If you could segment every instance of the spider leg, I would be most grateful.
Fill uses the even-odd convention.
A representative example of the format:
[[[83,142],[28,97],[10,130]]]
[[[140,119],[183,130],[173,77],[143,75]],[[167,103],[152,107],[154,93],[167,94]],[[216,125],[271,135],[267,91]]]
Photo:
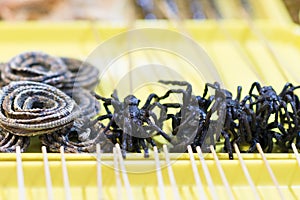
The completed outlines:
[[[107,113],[107,114],[111,114],[112,113],[109,109],[108,106],[111,105],[112,105],[112,99],[110,98],[106,98],[99,95],[94,92],[92,92],[92,95],[95,96],[96,99],[103,101],[103,105]]]
[[[208,112],[207,111],[211,104],[214,99],[214,95],[210,95],[208,99],[202,98],[201,96],[197,96],[195,97],[197,102],[198,102],[198,104],[199,108],[203,110],[204,112]]]
[[[180,108],[183,106],[179,103],[165,103],[161,105],[165,106],[163,107],[170,108]]]
[[[189,83],[185,81],[167,81],[159,80],[160,83],[167,84],[182,86],[187,86],[186,91],[183,92],[188,95],[190,95],[186,98],[190,99],[192,92],[192,85]]]
[[[141,145],[144,151],[144,157],[147,158],[149,157],[149,153],[147,145],[146,146],[145,142],[143,138],[140,138],[139,141],[140,141],[140,145]]]
[[[230,141],[230,137],[229,134],[225,131],[223,131],[221,132],[223,137],[225,138],[224,145],[226,151],[228,152],[229,158],[231,161],[233,158],[233,154],[231,145]]]
[[[126,150],[128,149],[130,151],[133,149],[132,136],[131,137],[132,131],[132,122],[126,117],[125,116],[123,120],[124,124],[122,130],[123,128],[122,150],[122,155],[125,159],[126,157]]]
[[[213,83],[215,84],[207,83],[205,85],[204,91],[202,96],[204,99],[207,94],[208,92],[208,87],[210,87],[216,90],[220,90],[220,84],[217,82]]]
[[[242,87],[240,86],[237,87],[237,92],[236,101],[240,101],[241,97]]]
[[[152,147],[157,146],[154,140],[150,137],[145,139],[147,140],[146,141],[151,144]]]
[[[132,151],[131,149],[132,152],[141,153],[140,145],[141,143],[141,138],[137,138],[132,136],[132,140],[133,146]]]
[[[249,148],[246,152],[249,153],[253,153],[257,150],[256,145],[258,143],[259,143],[255,138],[252,142],[252,143]]]
[[[121,147],[122,147],[121,151],[123,158],[126,158],[126,154],[127,144],[127,137],[128,135],[127,134],[123,132],[122,138],[122,142]]]
[[[246,108],[245,111],[247,115],[250,115],[251,121],[250,120],[251,124],[250,126],[249,123],[249,119],[248,121],[247,116],[242,116],[243,121],[244,123],[245,128],[246,126],[246,130],[248,137],[248,141],[250,141],[253,137],[253,131],[255,131],[256,125],[256,117],[254,111],[250,109]]]
[[[298,126],[298,122],[296,114],[297,113],[296,104],[294,100],[290,95],[286,95],[287,100],[287,104],[288,102],[291,106],[293,113],[291,116],[292,119],[293,117],[294,124],[297,128]],[[290,118],[290,114],[287,109],[287,105],[284,106],[286,114],[288,117],[289,120]],[[289,127],[291,127],[291,123],[290,120],[288,121]]]
[[[160,98],[155,94],[153,93],[149,95],[145,103],[141,109],[144,110],[146,110],[151,104],[151,102],[153,98],[158,99]]]
[[[252,94],[253,91],[256,86],[258,92],[261,91],[261,87],[260,83],[256,82],[254,82],[251,87],[249,91],[249,95],[252,96],[257,97],[257,95]]]
[[[120,102],[117,94],[117,90],[114,90],[111,96],[113,99],[119,102]]]
[[[183,103],[184,105],[188,105],[190,102],[191,96],[191,92],[186,91],[182,89],[171,89],[167,91],[166,94],[160,97],[159,96],[159,100],[165,99],[171,95],[169,94],[176,93],[181,93],[183,96]]]
[[[291,126],[291,119],[289,111],[288,113],[287,104],[283,101],[281,101],[279,107],[279,109],[278,109],[280,112],[281,114],[281,108],[284,109],[284,113],[283,115],[287,118],[289,127]],[[276,122],[278,122],[278,112],[276,112],[275,119]],[[296,112],[296,109],[295,110]]]
[[[296,139],[296,144],[295,144],[298,150],[299,148],[300,150],[300,132],[298,131],[297,130]]]
[[[266,151],[267,153],[271,153],[273,149],[273,139],[275,135],[275,132],[273,131],[269,131],[267,134],[267,145],[268,147]]]
[[[268,122],[269,116],[270,118],[271,112],[270,105],[266,102],[264,102],[262,106],[261,106],[259,110],[256,111],[256,115],[259,116],[260,116],[261,120],[260,118],[260,125],[262,128],[266,128]]]
[[[286,95],[286,93],[290,91],[290,90],[294,91],[292,90],[297,89],[292,85],[294,84],[287,82],[289,83],[286,83],[281,92],[281,93],[278,95],[282,97]]]
[[[246,95],[240,103],[241,107],[247,108],[246,107],[252,110],[253,110],[253,104],[254,106],[253,101],[250,95]],[[247,105],[246,103],[249,101],[249,102]]]

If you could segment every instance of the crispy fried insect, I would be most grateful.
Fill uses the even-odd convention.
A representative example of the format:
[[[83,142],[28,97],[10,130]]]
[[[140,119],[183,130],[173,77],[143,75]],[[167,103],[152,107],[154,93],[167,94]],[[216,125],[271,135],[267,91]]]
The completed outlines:
[[[158,119],[156,115],[152,110],[155,106],[159,106],[159,104],[155,103],[150,104],[153,98],[157,98],[157,94],[150,94],[142,108],[139,107],[140,100],[133,95],[129,95],[125,97],[122,103],[118,98],[116,91],[114,91],[111,98],[105,98],[95,94],[96,98],[103,101],[103,104],[106,110],[107,114],[102,116],[98,117],[98,120],[110,119],[110,121],[106,128],[105,132],[111,128],[113,129],[113,132],[117,130],[121,130],[121,132],[118,132],[122,138],[120,141],[122,149],[122,153],[123,157],[126,157],[126,150],[132,152],[140,152],[140,146],[143,148],[145,157],[149,157],[148,148],[145,142],[146,141],[152,145],[156,145],[152,138],[154,132],[163,136],[167,141],[171,141],[171,138],[157,125]],[[114,110],[113,114],[108,107],[110,104]]]
[[[257,127],[253,134],[252,144],[247,152],[254,152],[256,149],[256,143],[259,142],[264,150],[264,151],[268,152],[272,152],[273,146],[273,138],[280,144],[279,146],[283,147],[285,146],[281,143],[285,140],[290,137],[291,133],[287,133],[284,129],[285,124],[287,125],[289,130],[295,130],[294,127],[298,127],[299,125],[297,117],[297,108],[299,105],[299,101],[298,97],[294,94],[294,90],[300,87],[294,87],[291,83],[287,83],[283,88],[281,92],[277,95],[276,91],[270,86],[261,86],[258,82],[254,82],[250,88],[249,95],[245,97],[250,103],[250,108],[254,111],[256,115]],[[253,91],[256,87],[258,94],[254,94]],[[291,109],[289,112],[288,105],[290,105]]]
[[[201,107],[204,101],[200,96],[194,96],[192,93],[192,88],[191,84],[185,81],[168,81],[160,80],[159,83],[181,86],[186,86],[186,90],[182,89],[171,89],[166,92],[166,94],[158,98],[159,102],[160,101],[167,98],[173,93],[182,94],[182,104],[178,103],[164,103],[162,104],[166,110],[167,113],[168,108],[179,108],[179,111],[174,114],[168,112],[166,120],[172,119],[172,134],[176,136],[172,141],[173,146],[172,152],[182,152],[186,151],[186,146],[192,144],[193,147],[199,143],[199,139],[206,128],[204,128],[204,124],[206,117],[206,113]]]
[[[214,102],[210,110],[208,111],[206,119],[206,123],[211,123],[211,117],[214,112],[217,112],[221,123],[224,123],[221,126],[221,133],[225,140],[224,143],[224,149],[229,153],[229,159],[233,159],[232,143],[234,142],[239,143],[240,138],[247,138],[243,140],[249,141],[252,137],[252,130],[255,129],[256,120],[254,112],[245,105],[246,100],[240,101],[241,97],[241,92],[242,88],[239,86],[237,89],[237,95],[235,99],[233,99],[232,93],[227,90],[221,88],[219,83],[215,82],[214,84],[207,83],[204,90],[203,97],[207,96],[208,87],[215,89]],[[232,138],[232,140],[229,139]]]

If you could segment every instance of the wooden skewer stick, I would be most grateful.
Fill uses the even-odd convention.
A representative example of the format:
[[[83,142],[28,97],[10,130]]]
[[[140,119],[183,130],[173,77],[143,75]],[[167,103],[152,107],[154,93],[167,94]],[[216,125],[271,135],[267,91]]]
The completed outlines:
[[[269,174],[276,188],[281,199],[285,199],[284,198],[283,194],[280,188],[277,180],[271,168],[269,163],[266,158],[260,144],[258,143],[256,143],[257,150],[258,150],[263,160]]]
[[[60,148],[61,160],[62,168],[63,180],[65,192],[65,199],[67,200],[71,200],[72,198],[71,199],[71,194],[69,180],[67,168],[66,163],[64,152],[64,148],[62,145]]]
[[[103,191],[102,187],[103,187],[102,181],[102,177],[101,160],[101,149],[100,144],[96,144],[96,148],[97,160],[97,179],[98,195],[98,199],[100,200],[104,199],[103,196]]]
[[[187,147],[189,155],[192,168],[197,189],[200,196],[200,199],[207,199],[205,195],[205,191],[201,182],[200,177],[195,161],[192,149],[190,145],[187,146]]]
[[[24,177],[22,165],[21,151],[20,146],[17,146],[16,149],[16,154],[17,170],[17,178],[18,182],[19,196],[19,200],[25,200],[26,198],[25,186],[24,181]]]
[[[220,162],[218,158],[215,150],[213,146],[214,145],[210,145],[210,149],[212,153],[217,167],[222,180],[223,184],[224,185],[228,195],[229,199],[233,200],[235,199],[233,194],[231,190],[227,179],[223,170]]]
[[[300,167],[300,157],[297,149],[294,143],[291,144],[293,145],[291,145],[294,153],[296,157],[299,167]]]
[[[196,150],[204,172],[207,183],[208,183],[209,189],[211,193],[212,199],[216,200],[217,198],[218,200],[217,192],[213,183],[212,178],[209,171],[208,167],[203,156],[201,148],[198,146],[197,145]]]
[[[118,199],[123,199],[122,192],[122,185],[120,176],[119,172],[120,168],[119,170],[119,164],[117,152],[116,147],[113,148],[114,162],[114,169],[116,181],[117,191],[116,197],[120,198]]]
[[[180,198],[180,197],[178,189],[174,175],[172,167],[170,161],[170,159],[167,147],[166,145],[163,145],[163,148],[165,156],[169,178],[172,188],[174,196],[173,196],[174,198],[172,199],[179,200]]]
[[[122,176],[126,190],[127,194],[129,200],[132,200],[133,198],[133,194],[131,189],[130,182],[129,182],[125,166],[121,151],[119,144],[117,142],[116,147],[118,157],[121,170]]]
[[[47,194],[48,200],[52,200],[54,199],[53,195],[52,184],[50,172],[49,165],[48,161],[47,150],[45,146],[42,146],[43,159],[44,163],[44,169],[46,185],[47,190]]]
[[[258,191],[257,191],[253,181],[251,177],[244,161],[242,157],[238,147],[237,144],[234,144],[234,148],[240,163],[243,171],[248,182],[255,197],[255,199],[259,200],[260,198]]]
[[[157,147],[155,145],[153,148],[154,151],[154,155],[156,167],[157,180],[158,182],[159,196],[160,200],[165,200],[166,198],[166,196],[164,188],[164,184],[162,174],[160,163]]]

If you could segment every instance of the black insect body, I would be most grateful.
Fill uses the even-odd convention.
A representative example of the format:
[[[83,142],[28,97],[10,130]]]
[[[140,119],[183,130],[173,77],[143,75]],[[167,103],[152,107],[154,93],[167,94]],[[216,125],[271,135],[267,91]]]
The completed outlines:
[[[163,136],[170,143],[171,139],[157,124],[158,117],[156,115],[152,110],[155,106],[159,107],[157,102],[151,104],[152,99],[158,96],[154,94],[149,95],[146,102],[141,109],[139,106],[140,100],[133,95],[129,95],[125,98],[123,103],[118,98],[115,90],[111,98],[105,98],[98,95],[95,95],[97,99],[102,100],[107,113],[108,114],[98,117],[98,120],[102,120],[108,118],[110,119],[110,121],[106,128],[106,130],[112,129],[112,132],[118,133],[115,139],[114,136],[109,136],[113,138],[115,142],[119,140],[121,144],[123,157],[126,157],[126,150],[130,152],[140,152],[140,147],[142,147],[144,151],[144,156],[147,157],[149,156],[148,148],[146,142],[150,143],[153,147],[156,145],[152,138],[154,132]],[[110,105],[113,107],[114,111],[113,114],[108,107]]]
[[[299,149],[300,147],[300,129],[299,122],[300,106],[300,102],[298,97],[294,92],[295,90],[300,88],[300,86],[293,86],[293,84],[289,83],[287,83],[284,87],[281,92],[278,96],[280,97],[282,101],[286,102],[287,105],[290,105],[290,110],[288,106],[288,113],[287,113],[290,118],[289,118],[285,115],[281,113],[280,114],[280,122],[277,126],[281,134],[277,135],[276,142],[282,152],[288,152],[289,149],[291,149],[291,143],[295,143],[297,148]]]
[[[294,94],[294,90],[298,88],[289,83],[287,83],[279,94],[278,96],[276,92],[271,86],[261,86],[258,82],[252,83],[249,93],[249,95],[245,97],[250,103],[250,108],[255,112],[256,116],[256,128],[253,138],[251,147],[249,148],[248,152],[254,152],[256,149],[256,143],[260,143],[265,152],[272,152],[274,140],[273,139],[277,142],[282,149],[285,149],[285,141],[292,137],[289,135],[295,135],[294,131],[296,130],[299,125],[297,114],[299,106],[299,101],[298,97]],[[253,91],[256,87],[258,94],[254,94]],[[284,126],[288,127],[288,131],[285,130]]]
[[[280,94],[281,95],[277,95],[276,91],[270,86],[265,86],[261,87],[261,86],[258,82],[254,82],[256,83],[253,83],[249,92],[249,97],[245,97],[248,98],[254,98],[254,100],[250,100],[251,104],[251,108],[255,111],[258,122],[259,121],[258,125],[265,129],[270,122],[267,120],[269,120],[271,115],[274,114],[274,118],[273,123],[278,124],[279,123],[278,119],[280,114],[282,117],[280,118],[286,118],[289,122],[291,119],[289,113],[287,109],[287,102],[283,100],[283,94],[286,94],[285,93],[284,89]],[[258,95],[253,94],[254,87],[258,90]]]
[[[211,117],[213,113],[217,113],[218,117],[217,123],[211,125],[214,131],[217,135],[221,128],[221,133],[225,140],[224,143],[224,148],[228,153],[230,159],[233,159],[232,143],[237,143],[238,145],[241,140],[249,141],[252,137],[252,132],[255,127],[255,115],[249,107],[245,105],[246,100],[240,101],[241,97],[241,92],[242,88],[239,86],[237,89],[237,98],[233,99],[232,93],[227,90],[221,88],[219,83],[215,82],[214,84],[207,83],[204,90],[203,99],[207,94],[209,86],[215,90],[215,95],[213,96],[214,102],[211,107],[208,111],[206,119],[206,124],[212,123]],[[218,134],[216,137],[219,138]]]
[[[200,108],[199,101],[202,105],[204,101],[207,104],[201,97],[192,95],[192,87],[190,83],[183,81],[165,81],[161,80],[158,82],[165,84],[175,85],[182,86],[186,86],[186,90],[182,89],[171,89],[167,91],[165,95],[159,97],[159,101],[167,98],[173,93],[182,94],[182,103],[162,103],[166,111],[168,112],[168,108],[179,108],[179,111],[174,114],[172,113],[167,113],[167,121],[169,119],[173,120],[172,121],[172,134],[176,137],[172,141],[173,147],[172,151],[180,152],[184,152],[186,150],[186,146],[193,143],[198,143],[200,136],[203,132],[205,130],[204,126],[205,122],[206,114],[203,109]]]

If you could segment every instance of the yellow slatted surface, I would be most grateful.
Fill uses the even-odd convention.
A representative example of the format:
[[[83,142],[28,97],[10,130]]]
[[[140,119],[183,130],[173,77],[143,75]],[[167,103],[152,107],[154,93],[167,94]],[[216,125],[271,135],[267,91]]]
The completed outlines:
[[[229,19],[219,22],[211,20],[203,21],[186,21],[184,25],[185,33],[191,37],[204,49],[216,68],[225,87],[235,92],[237,86],[241,85],[244,89],[244,95],[249,89],[251,84],[256,81],[272,85],[278,92],[288,80],[299,85],[299,70],[300,44],[300,28],[290,23],[278,0],[274,5],[269,1],[264,1],[266,5],[271,5],[270,10],[260,6],[253,2],[257,9],[265,9],[261,12],[269,17],[260,17],[257,13],[259,19],[253,23],[258,33],[253,31],[245,20]],[[228,155],[223,153],[217,153],[221,166],[230,187],[225,187],[212,154],[205,154],[204,157],[217,195],[212,195],[203,167],[200,163],[198,155],[194,154],[196,165],[205,196],[210,199],[216,196],[220,199],[228,199],[228,188],[236,199],[252,199],[257,195],[262,199],[279,199],[279,191],[287,199],[297,199],[300,194],[300,166],[294,154],[274,154],[266,155],[267,159],[279,185],[278,189],[259,154],[242,154],[246,167],[258,194],[254,193],[249,184],[236,154],[234,160],[228,160]],[[84,22],[44,23],[33,22],[21,23],[10,23],[0,22],[0,61],[5,62],[15,55],[24,51],[39,50],[55,55],[76,57],[84,60],[98,44],[117,34],[127,30],[125,24],[112,24]],[[43,158],[41,153],[23,153],[22,160],[23,179],[25,187],[25,196],[19,196],[20,192],[17,169],[16,154],[0,154],[0,199],[47,199],[47,192]],[[159,199],[160,195],[164,196],[168,199],[175,198],[166,163],[163,153],[159,155],[161,168],[156,169],[152,150],[150,159],[144,159],[142,154],[129,154],[126,160],[124,161],[130,188],[133,194],[134,199]],[[99,192],[97,185],[97,167],[96,156],[87,154],[80,155],[66,154],[66,164],[69,182],[70,196],[74,199],[96,199]],[[199,191],[188,154],[171,154],[171,168],[173,172],[180,199],[195,199],[204,196]],[[120,199],[119,193],[125,199],[129,199],[123,174],[119,172],[122,186],[119,191],[116,185],[116,172],[113,166],[113,154],[103,154],[101,163],[102,181],[103,187],[101,191],[103,199]],[[54,199],[64,199],[66,195],[60,154],[53,154],[48,154],[53,195]],[[164,28],[176,30],[176,24],[164,21],[149,22],[139,21],[134,26],[138,28]],[[131,63],[138,64],[151,59],[151,55],[141,55],[137,54],[131,57]],[[163,185],[163,194],[158,186],[157,170],[161,170]],[[34,143],[28,152],[39,151],[39,143]],[[107,84],[107,88],[101,90],[107,95],[113,89],[111,84]],[[202,92],[203,84],[199,84],[194,88],[194,92]],[[170,55],[160,55],[160,60],[170,60]],[[176,64],[177,60],[168,61],[169,65]],[[182,73],[188,76],[190,72],[185,69]],[[130,63],[124,59],[119,65]],[[197,78],[192,78],[192,84],[197,83]],[[113,74],[108,80],[113,81]],[[278,15],[278,10],[284,15]],[[229,13],[225,8],[224,13]],[[265,20],[270,18],[275,20]]]

